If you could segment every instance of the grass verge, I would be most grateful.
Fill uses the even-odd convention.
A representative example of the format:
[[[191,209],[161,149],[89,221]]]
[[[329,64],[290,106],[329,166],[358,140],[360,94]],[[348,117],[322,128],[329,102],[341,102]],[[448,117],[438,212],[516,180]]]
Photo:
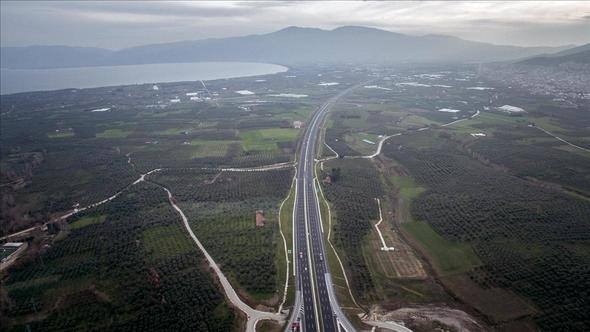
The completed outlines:
[[[422,221],[415,221],[402,224],[403,229],[409,233],[412,237],[418,241],[421,246],[431,259],[436,270],[442,275],[450,275],[469,271],[474,267],[482,264],[470,245],[463,243],[452,242],[447,240],[442,237],[428,224]]]
[[[295,280],[293,274],[294,268],[292,259],[293,245],[293,227],[292,218],[295,196],[295,181],[293,181],[290,191],[280,210],[279,220],[280,224],[280,228],[286,241],[288,262],[285,261],[285,251],[282,239],[280,240],[281,244],[277,246],[277,250],[276,261],[279,285],[280,287],[284,287],[286,277],[289,279],[287,293],[285,303],[284,305],[288,306],[294,302],[294,297],[295,293],[294,289],[295,285]],[[286,276],[287,266],[289,266],[289,275]],[[279,293],[283,293],[285,289],[281,288]]]

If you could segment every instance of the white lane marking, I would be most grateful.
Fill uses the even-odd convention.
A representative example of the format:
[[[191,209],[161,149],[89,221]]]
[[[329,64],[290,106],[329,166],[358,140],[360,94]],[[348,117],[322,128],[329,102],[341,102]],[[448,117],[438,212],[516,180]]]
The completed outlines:
[[[311,255],[311,250],[308,237],[309,236],[308,221],[307,197],[306,182],[306,178],[303,179],[304,183],[303,189],[304,199],[304,217],[305,223],[306,235],[307,255],[308,253],[307,260],[308,266],[311,283],[313,299],[315,316],[317,326],[318,330],[320,325],[319,322],[319,315],[317,301],[315,294],[315,285],[313,276],[312,271],[313,267],[311,263],[312,256]]]

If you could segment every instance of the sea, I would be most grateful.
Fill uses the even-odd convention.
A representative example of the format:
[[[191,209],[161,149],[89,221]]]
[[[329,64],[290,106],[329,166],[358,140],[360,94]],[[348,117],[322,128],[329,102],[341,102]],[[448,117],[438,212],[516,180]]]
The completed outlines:
[[[231,62],[200,62],[196,63],[172,63],[111,66],[43,69],[0,69],[0,94],[9,94],[25,92],[55,90],[75,88],[79,89],[86,88],[152,83],[179,82],[186,81],[209,80],[264,75],[285,72],[288,68],[280,65],[263,63]]]

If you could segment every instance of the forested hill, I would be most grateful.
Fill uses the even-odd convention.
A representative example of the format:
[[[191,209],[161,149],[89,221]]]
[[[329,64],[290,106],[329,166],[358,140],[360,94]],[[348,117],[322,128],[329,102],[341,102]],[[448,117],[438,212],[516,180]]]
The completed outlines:
[[[43,46],[2,48],[2,57],[1,64],[3,68],[45,68],[132,64],[210,61],[236,61],[267,62],[283,64],[330,63],[388,63],[417,62],[480,62],[510,60],[563,50],[563,47],[527,47],[509,46],[470,41],[450,36],[436,35],[413,36],[372,28],[352,26],[327,30],[312,28],[290,27],[271,33],[228,38],[198,40],[140,46],[115,51],[91,48],[78,48],[62,46]]]
[[[582,47],[578,47],[575,52],[561,52],[554,55],[545,56],[541,56],[535,57],[521,61],[517,64],[531,65],[546,66],[551,66],[558,65],[566,63],[590,64],[590,44],[587,44]]]

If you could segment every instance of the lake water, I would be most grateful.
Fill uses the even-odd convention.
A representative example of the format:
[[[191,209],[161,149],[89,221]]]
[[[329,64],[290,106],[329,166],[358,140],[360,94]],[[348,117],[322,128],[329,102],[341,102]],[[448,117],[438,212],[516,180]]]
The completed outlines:
[[[90,67],[47,69],[0,69],[0,94],[35,91],[54,90],[72,88],[86,88],[151,83],[156,83],[219,79],[262,75],[285,72],[288,68],[279,65],[260,63],[226,62],[202,62],[198,63],[177,63]]]

